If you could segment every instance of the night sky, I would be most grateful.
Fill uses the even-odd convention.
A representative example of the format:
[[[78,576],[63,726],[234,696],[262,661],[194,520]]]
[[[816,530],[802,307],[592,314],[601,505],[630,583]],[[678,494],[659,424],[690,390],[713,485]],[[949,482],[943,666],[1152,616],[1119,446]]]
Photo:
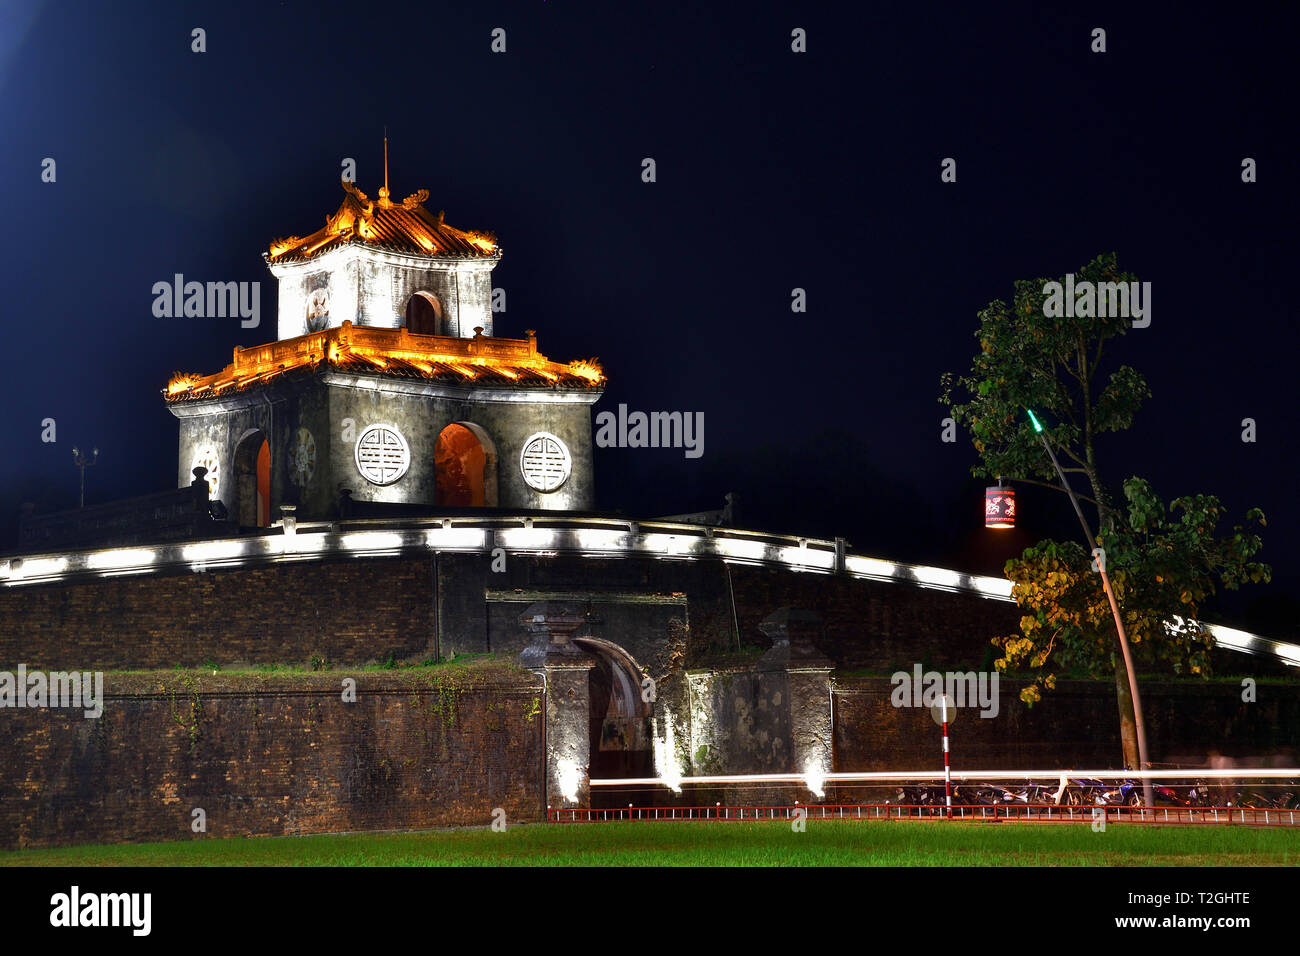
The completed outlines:
[[[1152,326],[1130,332],[1111,354],[1145,374],[1154,394],[1129,433],[1100,441],[1100,468],[1111,485],[1139,473],[1162,495],[1217,493],[1237,522],[1251,505],[1267,513],[1263,553],[1276,579],[1218,610],[1234,623],[1293,638],[1300,594],[1295,491],[1296,230],[1295,5],[1177,7],[1145,15],[1120,4],[1063,15],[1042,6],[743,3],[715,12],[697,4],[531,2],[389,5],[346,3],[37,3],[9,2],[0,25],[0,160],[9,190],[4,229],[6,392],[0,484],[10,529],[18,501],[76,506],[75,444],[100,447],[100,463],[87,474],[88,504],[163,489],[175,479],[177,426],[159,395],[172,371],[217,372],[233,348],[275,338],[275,285],[260,256],[273,238],[313,232],[341,203],[340,162],[356,158],[359,186],[372,195],[382,181],[382,130],[389,128],[391,191],[399,198],[424,187],[454,227],[495,230],[505,253],[493,281],[508,294],[497,335],[538,330],[540,349],[557,361],[598,355],[611,381],[599,409],[703,411],[705,456],[686,460],[681,450],[603,449],[596,456],[598,506],[642,517],[721,507],[723,492],[740,494],[740,526],[847,539],[859,553],[992,573],[1039,536],[1080,537],[1064,496],[1022,488],[1022,529],[986,533],[970,443],[942,444],[939,374],[969,370],[981,307],[1012,294],[1015,279],[1064,275],[1106,251],[1153,288]],[[262,326],[251,330],[234,319],[153,318],[151,286],[179,272],[196,281],[261,281]],[[942,158],[958,160],[957,183],[940,182]],[[1241,182],[1242,158],[1257,159],[1258,183]],[[792,288],[806,288],[808,312],[791,313]],[[790,52],[793,28],[807,30],[807,54]],[[1258,443],[1240,441],[1244,417],[1257,419]],[[1107,53],[1090,52],[1092,28],[1106,29]],[[57,420],[57,444],[41,443],[43,418]],[[206,29],[207,53],[191,53],[192,28]],[[493,28],[506,29],[507,53],[490,52]],[[642,158],[656,159],[657,183],[641,182]],[[57,160],[57,183],[41,182],[43,158]]]

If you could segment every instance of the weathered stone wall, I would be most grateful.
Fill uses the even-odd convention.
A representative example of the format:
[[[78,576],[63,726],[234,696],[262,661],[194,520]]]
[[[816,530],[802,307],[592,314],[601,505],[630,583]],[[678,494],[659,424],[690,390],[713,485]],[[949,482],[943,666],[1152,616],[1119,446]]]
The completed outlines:
[[[951,759],[953,768],[995,769],[1122,768],[1117,707],[1113,683],[1063,680],[1031,709],[1018,699],[1022,684],[1008,680],[999,682],[999,707],[996,717],[980,718],[977,709],[963,708],[951,726]],[[1292,767],[1300,741],[1300,685],[1259,682],[1257,702],[1242,702],[1240,685],[1232,682],[1142,682],[1141,691],[1152,763],[1202,763],[1211,752],[1243,757],[1290,753]],[[942,769],[941,731],[926,708],[892,707],[890,696],[893,686],[887,677],[837,678],[835,700],[835,770],[844,772],[895,769]]]
[[[73,584],[0,589],[0,669],[12,669],[21,662],[33,668],[87,670],[307,662],[313,657],[344,666],[433,653],[433,570],[428,557],[281,564],[267,567],[108,578]]]
[[[427,291],[437,295],[445,316],[444,334],[472,338],[475,326],[483,327],[485,335],[492,335],[491,274],[497,259],[437,263],[355,247],[350,250],[336,250],[308,263],[275,263],[272,268],[279,276],[277,283],[277,339],[283,340],[307,333],[307,303],[312,291],[326,289],[329,303],[326,327],[339,327],[345,320],[364,326],[396,328],[404,324],[406,306],[414,292]]]
[[[345,321],[357,323],[360,300],[359,289],[359,270],[357,260],[348,256],[345,251],[334,251],[314,261],[303,263],[277,263],[272,270],[279,273],[277,281],[277,324],[276,339],[283,340],[305,334],[308,330],[308,301],[310,294],[319,289],[325,289],[328,296],[328,326],[340,326]]]
[[[164,573],[0,589],[0,664],[80,668],[170,667],[180,665],[306,662],[315,654],[343,666],[427,653],[508,653],[523,646],[516,612],[533,600],[561,599],[592,609],[595,635],[622,645],[647,667],[666,651],[668,623],[677,618],[689,626],[682,667],[714,667],[739,651],[769,646],[758,624],[780,606],[816,611],[826,623],[816,647],[843,670],[909,671],[916,662],[937,670],[988,670],[995,654],[989,638],[1015,632],[1020,612],[1014,605],[963,594],[830,576],[722,566],[721,562],[506,555],[506,570],[493,573],[491,555],[444,553],[437,556],[310,561],[269,566]],[[1247,674],[1279,671],[1262,659],[1222,651],[1215,664]]]
[[[749,773],[784,773],[797,772],[792,744],[792,728],[788,674],[729,669],[716,672],[690,673],[692,772],[699,775]]]
[[[827,668],[835,663],[834,761],[830,771],[942,767],[938,730],[925,710],[893,708],[888,677],[852,676],[850,670],[981,670],[993,636],[1015,628],[1015,606],[943,591],[692,561],[508,555],[506,570],[494,573],[488,553],[300,562],[0,588],[0,670],[158,670],[153,675],[108,674],[111,701],[98,722],[60,712],[0,708],[0,757],[10,769],[0,790],[0,844],[187,838],[190,809],[206,809],[210,835],[487,823],[483,812],[502,805],[513,820],[560,801],[556,762],[543,766],[543,715],[549,716],[567,760],[590,761],[591,669],[578,660],[538,659],[564,697],[538,706],[542,677],[518,671],[463,688],[459,722],[448,725],[444,690],[404,683],[411,668],[359,674],[359,703],[342,705],[338,673],[207,675],[177,689],[170,668],[326,662],[334,668],[496,651],[507,662],[523,649],[525,601],[569,606],[569,638],[608,640],[631,654],[658,684],[651,724],[656,772],[803,772],[828,735]],[[1113,684],[1066,682],[1031,711],[1018,701],[1018,684],[1002,681],[998,717],[984,721],[967,709],[953,725],[953,766],[981,769],[1117,766],[1120,752]],[[1258,703],[1242,704],[1237,683],[1164,683],[1148,677],[1142,683],[1154,761],[1199,764],[1215,749],[1232,756],[1267,756],[1300,745],[1300,687],[1260,680]],[[658,787],[634,798],[653,802],[780,802],[792,799],[790,788],[694,791],[680,797]],[[810,609],[825,625],[792,614],[772,615],[782,605]],[[1234,655],[1232,665],[1253,673],[1258,660]],[[853,799],[855,792],[834,788],[828,799]],[[621,791],[590,799],[633,800]]]
[[[517,613],[533,601],[548,599],[569,601],[585,608],[590,604],[604,637],[626,647],[642,664],[649,664],[665,645],[665,625],[675,617],[691,625],[689,655],[715,639],[725,641],[732,632],[727,585],[723,567],[718,562],[677,562],[638,558],[606,559],[506,554],[503,571],[493,571],[489,555],[440,555],[440,614],[445,621],[456,615],[463,625],[457,634],[444,637],[459,652],[505,651],[522,646],[523,636]],[[713,630],[724,622],[726,632],[719,638]]]
[[[300,520],[329,520],[338,517],[339,489],[347,488],[355,501],[410,504],[431,507],[435,504],[434,448],[441,431],[450,424],[468,422],[480,427],[489,439],[484,449],[496,474],[497,506],[508,508],[581,511],[591,508],[594,502],[590,394],[574,395],[572,401],[493,402],[467,391],[449,388],[440,396],[429,383],[389,380],[376,387],[377,377],[331,372],[324,378],[303,375],[250,392],[237,393],[220,399],[170,405],[169,410],[179,419],[178,484],[188,485],[200,450],[210,446],[218,458],[218,497],[236,520],[240,515],[240,490],[236,478],[241,441],[257,431],[269,442],[271,520],[278,520],[280,503],[296,503]],[[411,449],[408,472],[391,485],[373,485],[358,472],[355,461],[356,443],[366,428],[377,423],[397,427]],[[526,440],[537,431],[548,431],[562,439],[571,453],[570,478],[554,492],[542,493],[526,486],[519,469],[519,458]],[[314,446],[314,465],[305,485],[299,483],[290,466],[298,453],[299,429],[306,429]]]
[[[494,446],[485,450],[495,463],[499,507],[546,510],[583,510],[591,508],[594,500],[589,394],[574,395],[573,400],[513,402],[489,401],[466,390],[446,389],[447,395],[425,394],[434,387],[420,382],[385,381],[382,388],[375,387],[375,377],[364,377],[352,388],[350,375],[331,372],[327,383],[330,420],[327,446],[318,444],[319,466],[331,487],[346,486],[356,501],[393,502],[435,505],[434,449],[440,432],[450,424],[468,422],[480,427]],[[410,468],[401,479],[387,486],[372,485],[358,473],[354,458],[356,441],[368,426],[385,423],[399,429],[411,451]],[[527,439],[537,431],[547,431],[561,438],[571,453],[570,479],[553,492],[541,493],[526,486],[519,469],[519,458]],[[352,441],[343,441],[344,421],[353,421]]]
[[[504,808],[508,822],[543,819],[541,683],[532,673],[506,668],[476,671],[442,667],[427,672],[371,672],[298,675],[108,674],[103,716],[86,720],[80,711],[8,709],[0,712],[0,760],[7,770],[0,778],[0,845],[6,847],[289,834],[355,830],[490,824],[494,808]],[[356,703],[343,703],[341,689],[345,676],[357,680]],[[206,812],[206,834],[192,832],[195,808]]]
[[[310,405],[299,409],[297,399],[302,392],[301,383],[287,384],[259,393],[239,394],[213,402],[173,405],[168,409],[179,418],[178,486],[190,484],[201,451],[208,449],[216,455],[216,498],[225,504],[231,519],[238,523],[241,517],[241,497],[256,496],[255,462],[262,438],[268,442],[270,454],[270,480],[271,520],[278,519],[278,504],[283,501],[286,487],[288,450],[299,427],[307,427],[316,435],[323,427],[323,421],[313,414]],[[251,483],[238,481],[241,471],[251,476]],[[254,508],[249,524],[257,524]]]
[[[787,605],[813,611],[824,620],[824,633],[817,641],[819,649],[844,669],[910,670],[913,663],[925,661],[939,670],[977,670],[990,668],[995,650],[988,642],[993,636],[1016,633],[1021,613],[1016,605],[964,593],[833,576],[800,574],[745,566],[731,568],[740,633],[745,644],[765,644],[757,625],[775,609]],[[710,623],[714,634],[726,633],[726,621]],[[694,614],[694,622],[703,623],[702,615]]]
[[[656,599],[618,601],[596,595],[574,603],[583,610],[586,621],[578,636],[593,636],[614,642],[631,654],[641,666],[655,667],[664,653],[674,622],[687,623],[687,609],[684,599],[668,597]],[[488,603],[488,651],[514,656],[527,646],[529,635],[520,622],[520,615],[535,598],[525,592],[507,597],[494,591]]]

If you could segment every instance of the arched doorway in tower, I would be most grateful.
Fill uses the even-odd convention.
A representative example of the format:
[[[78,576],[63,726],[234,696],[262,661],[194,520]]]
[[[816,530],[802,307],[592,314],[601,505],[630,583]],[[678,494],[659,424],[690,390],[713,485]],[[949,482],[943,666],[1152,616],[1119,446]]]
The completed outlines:
[[[409,331],[419,334],[438,335],[444,334],[444,310],[438,297],[431,292],[417,291],[409,299],[405,310],[406,326]]]
[[[234,458],[235,473],[234,498],[231,510],[242,527],[267,527],[271,524],[270,481],[270,454],[269,443],[263,431],[255,430],[246,433],[237,445]]]
[[[573,643],[595,657],[597,664],[589,671],[590,725],[590,754],[589,771],[591,779],[644,778],[654,776],[652,716],[654,703],[643,699],[642,689],[643,673],[632,655],[616,643],[593,637],[574,638]],[[592,806],[623,806],[634,797],[615,789],[591,788]]]
[[[457,422],[449,425],[440,433],[434,448],[435,482],[435,504],[448,507],[495,507],[497,503],[497,457],[494,443],[481,427],[469,422]]]

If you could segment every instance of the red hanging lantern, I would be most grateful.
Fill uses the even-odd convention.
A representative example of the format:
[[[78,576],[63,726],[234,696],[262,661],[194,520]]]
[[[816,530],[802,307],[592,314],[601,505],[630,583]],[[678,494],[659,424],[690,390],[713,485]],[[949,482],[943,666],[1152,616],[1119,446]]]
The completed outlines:
[[[1003,486],[999,478],[999,485],[986,488],[985,497],[985,528],[1002,529],[1011,529],[1015,527],[1015,494],[1014,489]]]

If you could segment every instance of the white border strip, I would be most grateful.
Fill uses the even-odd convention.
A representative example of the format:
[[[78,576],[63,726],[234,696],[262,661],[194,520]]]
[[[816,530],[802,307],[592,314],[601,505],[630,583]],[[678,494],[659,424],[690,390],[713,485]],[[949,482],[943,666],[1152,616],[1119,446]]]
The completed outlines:
[[[1010,580],[844,553],[840,541],[659,521],[641,522],[612,518],[533,515],[478,518],[362,519],[337,523],[302,522],[293,535],[269,534],[141,547],[96,549],[0,558],[0,582],[7,587],[188,568],[194,571],[336,557],[374,557],[437,552],[489,552],[496,546],[511,552],[613,558],[636,556],[686,560],[715,557],[731,563],[781,568],[810,573],[843,573],[857,579],[906,584],[1012,603]],[[1300,645],[1275,640],[1220,625],[1204,625],[1219,645],[1239,652],[1270,657],[1300,668]]]

